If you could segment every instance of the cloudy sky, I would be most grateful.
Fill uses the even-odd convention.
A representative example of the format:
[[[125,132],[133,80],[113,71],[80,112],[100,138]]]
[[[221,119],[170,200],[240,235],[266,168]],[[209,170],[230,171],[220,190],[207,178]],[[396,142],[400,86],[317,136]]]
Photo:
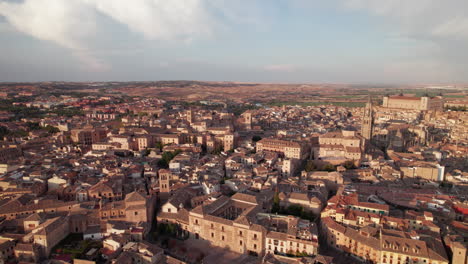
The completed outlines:
[[[453,83],[468,82],[468,0],[228,0],[0,0],[0,81],[77,81],[195,80],[277,82],[389,83]]]

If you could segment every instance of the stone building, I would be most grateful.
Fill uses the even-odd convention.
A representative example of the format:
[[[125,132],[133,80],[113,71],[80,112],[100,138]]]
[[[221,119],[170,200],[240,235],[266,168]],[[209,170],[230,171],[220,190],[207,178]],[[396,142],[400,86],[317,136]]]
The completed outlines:
[[[147,197],[143,194],[135,191],[126,195],[124,200],[120,201],[115,201],[107,203],[101,202],[99,213],[101,221],[123,221],[131,223],[145,223],[151,221],[154,211],[154,199]]]
[[[53,247],[61,241],[70,233],[69,228],[69,222],[67,217],[56,217],[47,220],[39,225],[34,230],[23,238],[24,242],[29,242],[33,241],[34,245],[38,246],[41,254],[46,257],[49,255]]]
[[[0,150],[0,163],[6,163],[9,161],[15,160],[22,156],[22,152],[20,148],[18,146],[12,145],[13,146],[1,147]]]
[[[426,96],[422,97],[413,97],[403,96],[386,96],[383,98],[383,102],[382,106],[386,108],[392,108],[405,109],[426,111],[429,110],[437,110],[442,111],[444,106],[444,100],[441,96],[431,97]]]
[[[73,142],[85,145],[91,145],[94,143],[102,142],[107,136],[107,132],[106,129],[100,128],[95,128],[91,125],[88,124],[81,129],[72,129],[71,132],[71,138]]]
[[[328,205],[321,214],[321,232],[329,246],[352,255],[360,259],[374,263],[388,263],[392,264],[401,263],[420,264],[427,263],[448,264],[449,261],[440,237],[440,228],[433,223],[434,218],[430,212],[407,211],[403,218],[388,216],[388,205],[358,202],[358,195],[344,196],[335,196],[328,201]]]
[[[311,255],[317,254],[318,244],[316,226],[308,221],[291,216],[282,216],[263,213],[269,210],[272,203],[273,195],[260,195],[256,196],[238,193],[230,198],[223,196],[212,202],[200,205],[189,211],[182,209],[174,213],[161,212],[158,216],[158,222],[169,222],[177,224],[181,228],[183,235],[189,235],[193,238],[206,240],[215,246],[226,248],[238,253],[259,256],[269,253],[285,254],[290,253],[305,253]]]
[[[360,163],[364,150],[365,142],[364,138],[359,135],[354,131],[343,130],[341,131],[329,132],[325,134],[319,136],[318,144],[312,148],[313,154],[315,160],[320,160],[328,163],[335,164],[341,164],[348,160],[354,161],[356,164]]]
[[[371,98],[369,96],[369,99],[365,107],[362,121],[361,134],[365,139],[370,140],[372,139],[372,135],[373,123],[374,122],[373,118],[373,114]]]
[[[296,159],[304,159],[306,156],[306,154],[304,146],[297,142],[284,140],[265,138],[258,141],[256,145],[257,149],[257,152],[265,151],[269,151],[281,153],[287,158]]]

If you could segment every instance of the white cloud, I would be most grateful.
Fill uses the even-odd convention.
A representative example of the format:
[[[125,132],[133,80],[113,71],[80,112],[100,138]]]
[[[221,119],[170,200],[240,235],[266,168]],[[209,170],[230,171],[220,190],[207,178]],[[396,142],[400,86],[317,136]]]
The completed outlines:
[[[133,1],[123,0],[35,0],[13,1],[0,0],[0,13],[12,27],[18,31],[38,39],[53,42],[63,47],[70,49],[75,56],[82,62],[84,67],[94,70],[104,70],[109,67],[93,56],[88,44],[97,33],[97,29],[100,25],[97,13],[107,16],[146,38],[151,40],[176,41],[187,44],[198,38],[205,38],[211,36],[219,24],[210,10],[218,5],[210,5],[220,0],[137,0]]]
[[[358,10],[366,10],[374,15],[389,18],[392,25],[403,34],[425,38],[451,37],[454,38],[465,38],[468,42],[468,12],[468,1],[464,0],[452,0],[448,1],[432,0],[387,0],[383,1],[379,0],[342,0],[345,6],[351,9]]]
[[[127,26],[132,31],[143,34],[148,39],[172,40],[179,39],[186,40],[201,36],[207,36],[211,34],[213,24],[205,6],[205,1],[201,0],[140,0],[136,1],[120,0],[83,0],[100,12]]]
[[[414,75],[418,74],[422,77],[435,80],[453,80],[467,75],[466,64],[468,56],[462,49],[468,45],[468,0],[452,0],[448,1],[430,0],[339,0],[350,10],[358,10],[367,12],[381,20],[385,26],[383,28],[390,38],[398,38],[412,40],[412,44],[402,48],[401,59],[414,61],[413,63],[402,61],[389,69],[391,73],[403,73],[407,70]],[[404,69],[398,72],[397,68]]]
[[[456,17],[449,20],[444,23],[438,25],[433,29],[432,34],[435,36],[445,37],[466,38],[468,39],[468,17]]]
[[[88,6],[82,4],[80,0],[27,0],[21,3],[11,2],[0,2],[0,15],[5,17],[9,24],[22,33],[29,35],[41,40],[51,41],[61,46],[71,49],[72,53],[89,68],[92,70],[103,70],[108,67],[98,60],[89,55],[85,39],[93,35],[96,28],[94,13]]]
[[[247,0],[236,2],[221,0],[74,0],[22,0],[16,1],[0,0],[0,16],[5,17],[8,23],[18,31],[38,39],[53,42],[68,49],[88,67],[94,70],[102,70],[109,68],[91,54],[95,54],[88,45],[96,35],[101,24],[100,15],[108,17],[147,39],[163,41],[177,41],[186,45],[196,39],[211,37],[216,31],[226,27],[222,23],[243,23],[259,25],[258,19],[263,17],[256,15],[260,9],[259,1]],[[103,28],[102,32],[112,35]]]

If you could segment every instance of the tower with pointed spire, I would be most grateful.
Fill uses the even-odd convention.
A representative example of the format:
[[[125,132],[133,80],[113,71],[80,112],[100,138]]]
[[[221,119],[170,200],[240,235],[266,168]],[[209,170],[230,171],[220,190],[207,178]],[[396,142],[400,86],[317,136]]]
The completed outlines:
[[[370,140],[371,140],[372,136],[373,124],[373,116],[372,103],[370,95],[369,94],[368,101],[365,107],[363,116],[361,130],[361,134],[365,139]]]
[[[190,108],[187,112],[187,113],[186,117],[188,122],[191,124],[192,124],[194,120],[192,119],[194,119],[193,116],[193,110]]]

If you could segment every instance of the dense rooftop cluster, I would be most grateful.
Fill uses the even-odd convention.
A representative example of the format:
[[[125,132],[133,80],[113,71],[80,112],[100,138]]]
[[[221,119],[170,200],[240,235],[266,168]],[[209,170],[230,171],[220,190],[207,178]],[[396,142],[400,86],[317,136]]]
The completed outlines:
[[[316,106],[259,106],[236,114],[225,104],[216,103],[192,104],[140,97],[127,97],[117,94],[87,96],[59,95],[4,94],[9,105],[1,112],[0,171],[0,261],[16,263],[38,263],[47,259],[63,263],[192,263],[203,260],[209,262],[220,254],[234,263],[337,263],[358,262],[385,263],[444,263],[465,264],[467,260],[468,225],[468,112],[443,110],[443,97],[386,96],[381,105],[369,100],[366,107]]]

